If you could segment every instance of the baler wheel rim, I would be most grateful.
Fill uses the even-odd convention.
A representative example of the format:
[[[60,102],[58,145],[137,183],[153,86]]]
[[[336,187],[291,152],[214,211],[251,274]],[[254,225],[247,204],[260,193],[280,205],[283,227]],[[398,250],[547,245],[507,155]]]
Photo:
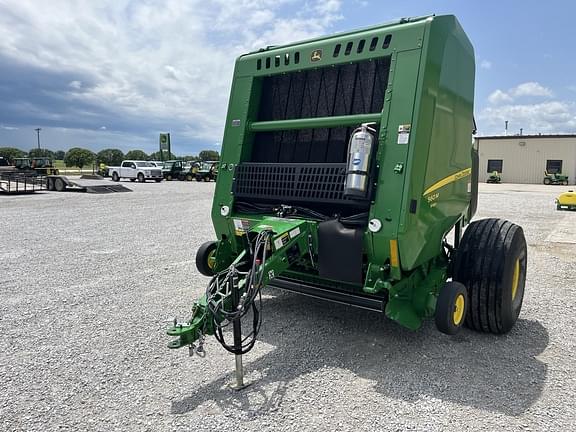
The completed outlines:
[[[207,263],[208,267],[213,271],[216,265],[216,261],[215,257],[216,253],[216,249],[212,249],[208,254],[207,259]]]
[[[455,302],[453,316],[453,322],[456,326],[460,325],[464,316],[465,304],[465,300],[463,295],[459,294],[456,299]]]
[[[518,258],[515,263],[514,266],[514,271],[512,283],[512,298],[513,302],[515,300],[518,289],[520,276],[520,259]]]

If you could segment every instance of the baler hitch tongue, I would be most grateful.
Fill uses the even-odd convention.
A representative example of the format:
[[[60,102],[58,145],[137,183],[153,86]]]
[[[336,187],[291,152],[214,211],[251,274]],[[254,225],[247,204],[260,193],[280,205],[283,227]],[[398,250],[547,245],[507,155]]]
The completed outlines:
[[[184,323],[175,323],[166,333],[177,338],[168,344],[168,348],[180,348],[188,345],[191,353],[204,354],[203,344],[205,335],[214,335],[220,344],[228,351],[237,355],[246,354],[254,345],[260,328],[261,320],[259,303],[261,291],[270,281],[285,270],[298,258],[308,258],[309,250],[309,221],[276,217],[266,217],[246,234],[246,238],[253,238],[244,251],[240,253],[229,267],[215,274],[210,281],[204,295],[194,303],[191,319]],[[243,317],[252,311],[252,330],[247,336],[242,337],[240,324]],[[227,343],[224,338],[223,329],[232,323],[234,340],[232,344]]]

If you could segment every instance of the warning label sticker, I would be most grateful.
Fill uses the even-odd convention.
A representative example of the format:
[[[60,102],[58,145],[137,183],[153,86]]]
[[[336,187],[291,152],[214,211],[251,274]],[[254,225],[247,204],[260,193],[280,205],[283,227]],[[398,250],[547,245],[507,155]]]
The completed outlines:
[[[237,236],[241,236],[245,234],[246,232],[250,230],[250,223],[248,220],[234,219],[233,220],[233,221],[235,229],[235,233]]]
[[[289,232],[290,238],[292,239],[299,235],[300,234],[300,230],[299,227],[297,227],[295,228]]]
[[[290,238],[290,237],[289,233],[284,233],[278,237],[274,240],[274,245],[276,250],[278,250],[284,246],[289,242]]]
[[[398,135],[397,144],[404,144],[402,145],[408,144],[410,135],[411,128],[411,124],[405,124],[403,125],[399,125],[398,130]]]

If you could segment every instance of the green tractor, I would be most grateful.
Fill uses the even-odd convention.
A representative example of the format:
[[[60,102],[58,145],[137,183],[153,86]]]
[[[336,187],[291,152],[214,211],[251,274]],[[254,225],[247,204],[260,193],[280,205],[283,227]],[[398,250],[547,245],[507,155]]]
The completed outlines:
[[[205,335],[213,335],[229,351],[235,354],[238,385],[242,385],[242,355],[253,348],[261,323],[260,294],[267,286],[380,312],[400,325],[416,331],[427,318],[433,318],[439,331],[453,336],[464,325],[479,332],[502,334],[513,328],[522,307],[527,265],[527,247],[522,227],[502,219],[472,220],[476,210],[478,191],[478,155],[472,147],[475,60],[472,45],[454,16],[431,16],[410,19],[288,45],[271,47],[238,57],[235,68],[212,211],[216,240],[201,245],[195,258],[199,272],[211,278],[203,296],[193,303],[189,317],[169,328],[170,348],[190,347],[191,352],[201,352]],[[242,334],[242,318],[250,316],[250,329]],[[231,323],[232,334],[223,331]]]
[[[14,166],[17,170],[22,171],[32,171],[31,160],[30,158],[15,158],[14,161]]]
[[[568,182],[568,177],[567,175],[563,175],[560,173],[550,173],[547,171],[544,172],[545,175],[543,180],[543,184],[548,185],[568,185],[569,181]]]
[[[164,162],[162,170],[162,174],[164,179],[168,181],[179,179],[181,173],[184,168],[184,162],[181,160],[172,160]]]
[[[164,163],[164,168],[162,169],[163,177],[168,181],[176,180],[187,181],[191,181],[195,179],[198,171],[198,166],[196,162],[191,163],[187,163],[181,160],[172,160]]]
[[[46,176],[51,175],[59,175],[59,171],[53,163],[52,159],[45,157],[37,157],[33,158],[17,158],[14,160],[16,169],[20,171],[27,171],[29,172],[33,171],[40,175]]]
[[[501,177],[499,172],[497,171],[493,171],[489,176],[487,180],[486,179],[486,183],[490,183],[499,184],[501,183]]]
[[[195,177],[197,181],[205,181],[203,182],[215,181],[217,180],[219,161],[204,161],[199,163],[199,167],[195,173]]]

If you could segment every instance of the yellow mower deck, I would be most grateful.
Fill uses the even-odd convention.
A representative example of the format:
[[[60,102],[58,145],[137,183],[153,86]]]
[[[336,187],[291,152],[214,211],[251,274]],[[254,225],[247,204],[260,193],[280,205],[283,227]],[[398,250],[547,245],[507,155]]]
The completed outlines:
[[[566,209],[567,210],[576,210],[576,193],[573,191],[569,191],[559,195],[559,196],[556,200],[557,209],[560,210]]]

